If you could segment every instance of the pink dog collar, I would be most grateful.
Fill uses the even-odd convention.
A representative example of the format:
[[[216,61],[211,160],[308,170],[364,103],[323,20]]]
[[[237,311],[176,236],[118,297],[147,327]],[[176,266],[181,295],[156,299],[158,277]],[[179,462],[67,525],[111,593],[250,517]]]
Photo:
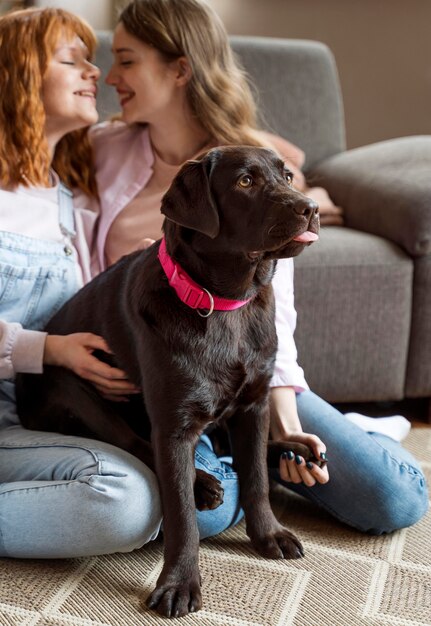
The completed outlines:
[[[176,292],[181,301],[191,308],[196,309],[206,309],[209,311],[204,314],[197,310],[198,314],[204,317],[210,316],[214,310],[227,311],[234,310],[243,306],[248,303],[250,299],[241,301],[222,298],[215,296],[192,280],[182,268],[169,255],[166,249],[165,239],[162,237],[158,253],[159,260],[171,286]]]

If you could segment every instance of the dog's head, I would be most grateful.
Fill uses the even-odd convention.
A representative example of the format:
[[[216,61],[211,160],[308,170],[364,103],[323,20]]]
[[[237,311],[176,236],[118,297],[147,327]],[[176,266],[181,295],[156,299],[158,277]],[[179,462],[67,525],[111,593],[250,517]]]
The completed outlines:
[[[218,252],[239,252],[249,256],[251,260],[259,258],[279,258],[295,256],[316,239],[319,231],[318,205],[312,200],[296,190],[293,183],[293,175],[274,151],[265,148],[240,146],[214,148],[197,159],[186,163],[181,169],[163,199],[161,211],[170,220],[183,227],[201,235],[201,244],[211,249],[216,243]]]

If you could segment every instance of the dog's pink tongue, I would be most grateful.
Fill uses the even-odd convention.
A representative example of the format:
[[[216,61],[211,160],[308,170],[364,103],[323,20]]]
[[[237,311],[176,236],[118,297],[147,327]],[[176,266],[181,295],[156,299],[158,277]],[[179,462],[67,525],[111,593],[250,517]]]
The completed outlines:
[[[311,242],[315,241],[319,239],[318,235],[310,231],[307,231],[294,238],[293,240],[298,242],[305,243]]]

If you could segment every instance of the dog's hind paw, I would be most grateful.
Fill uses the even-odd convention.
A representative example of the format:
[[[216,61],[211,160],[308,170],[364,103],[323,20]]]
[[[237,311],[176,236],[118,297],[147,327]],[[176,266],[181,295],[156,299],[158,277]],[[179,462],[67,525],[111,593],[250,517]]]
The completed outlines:
[[[196,507],[199,510],[211,510],[215,509],[223,503],[224,490],[219,480],[202,470],[196,469],[196,478],[194,488],[194,492]]]

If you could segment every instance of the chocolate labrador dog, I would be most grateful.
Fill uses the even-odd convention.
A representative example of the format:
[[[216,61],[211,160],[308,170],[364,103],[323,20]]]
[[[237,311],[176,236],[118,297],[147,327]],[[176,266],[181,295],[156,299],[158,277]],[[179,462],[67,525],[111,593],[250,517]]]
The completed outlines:
[[[274,300],[271,283],[277,259],[295,256],[318,237],[319,221],[317,204],[294,189],[290,172],[273,150],[251,147],[219,147],[184,165],[163,198],[164,237],[148,249],[126,256],[79,291],[52,319],[46,328],[52,335],[88,331],[104,337],[115,355],[115,362],[142,391],[143,400],[134,398],[130,403],[114,403],[102,398],[90,383],[61,368],[47,367],[42,375],[21,375],[17,382],[19,414],[24,427],[88,436],[107,441],[131,452],[156,470],[160,487],[164,519],[164,567],[147,605],[166,616],[181,616],[201,608],[200,576],[198,565],[198,537],[194,497],[199,508],[213,508],[221,503],[222,493],[216,480],[203,472],[196,476],[193,451],[201,433],[211,424],[227,421],[235,467],[239,475],[241,504],[245,513],[247,533],[258,553],[267,558],[299,558],[304,554],[299,540],[278,522],[271,510],[268,497],[267,449],[269,422],[268,397],[277,344],[274,320]],[[276,467],[281,452],[293,448],[293,444],[275,442],[269,449]]]

